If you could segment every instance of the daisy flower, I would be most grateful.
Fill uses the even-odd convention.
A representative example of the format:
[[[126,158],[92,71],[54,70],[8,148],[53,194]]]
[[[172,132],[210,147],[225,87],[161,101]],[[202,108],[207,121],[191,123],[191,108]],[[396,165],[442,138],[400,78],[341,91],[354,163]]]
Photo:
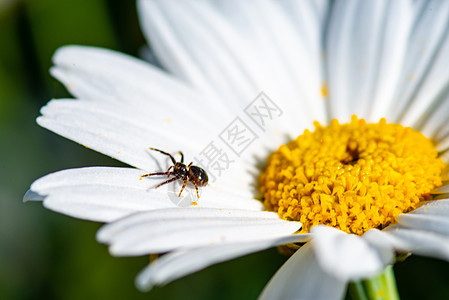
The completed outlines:
[[[67,138],[128,164],[129,168],[93,167],[65,170],[35,180],[24,199],[42,201],[46,208],[77,218],[106,223],[98,232],[97,240],[108,245],[112,255],[137,256],[159,253],[165,254],[144,268],[135,281],[139,289],[148,290],[219,262],[276,246],[292,255],[268,283],[261,295],[261,299],[339,299],[344,297],[348,283],[377,275],[393,263],[398,253],[409,253],[449,260],[449,207],[447,177],[449,130],[447,125],[449,69],[448,1],[295,1],[291,0],[229,1],[176,1],[140,0],[138,6],[142,28],[161,67],[110,50],[79,46],[65,46],[56,52],[51,74],[63,83],[76,99],[54,99],[42,108],[38,124]],[[150,172],[164,172],[172,163],[167,156],[149,149],[151,147],[172,153],[182,150],[189,162],[204,168],[209,176],[209,184],[201,189],[199,199],[190,183],[179,198],[180,180],[155,188],[165,177],[140,177]]]

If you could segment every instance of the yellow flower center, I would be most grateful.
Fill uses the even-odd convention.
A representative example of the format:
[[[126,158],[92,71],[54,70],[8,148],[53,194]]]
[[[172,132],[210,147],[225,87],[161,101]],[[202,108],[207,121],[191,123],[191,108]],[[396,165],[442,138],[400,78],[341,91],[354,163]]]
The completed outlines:
[[[277,212],[283,219],[300,221],[303,225],[300,233],[307,233],[311,226],[321,224],[331,226],[346,232],[360,235],[372,228],[381,229],[395,222],[395,217],[402,213],[408,212],[416,208],[420,202],[430,199],[430,191],[442,184],[441,172],[445,164],[438,158],[438,154],[432,142],[416,130],[396,124],[387,124],[385,119],[381,119],[379,123],[368,124],[363,120],[354,116],[349,124],[341,124],[333,119],[330,126],[324,127],[315,121],[315,132],[305,130],[304,134],[291,141],[287,145],[283,145],[268,158],[266,169],[259,178],[259,187],[266,209]]]

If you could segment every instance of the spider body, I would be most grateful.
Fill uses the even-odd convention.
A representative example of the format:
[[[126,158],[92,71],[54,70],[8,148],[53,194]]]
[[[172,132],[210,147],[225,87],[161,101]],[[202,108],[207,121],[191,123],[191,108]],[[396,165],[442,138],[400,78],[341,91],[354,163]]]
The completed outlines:
[[[192,161],[187,167],[184,163],[184,157],[182,151],[177,151],[181,156],[181,161],[177,162],[172,155],[168,153],[158,149],[152,148],[148,148],[151,150],[157,151],[165,155],[169,156],[174,165],[170,166],[166,172],[162,172],[150,173],[142,175],[141,177],[145,177],[159,175],[167,175],[167,177],[173,176],[173,178],[167,180],[161,183],[154,188],[156,189],[165,184],[167,184],[176,180],[183,180],[183,185],[180,192],[178,196],[180,197],[182,192],[186,186],[187,182],[192,182],[197,192],[197,196],[199,199],[198,186],[202,187],[208,184],[208,176],[204,169],[197,166],[192,165]]]

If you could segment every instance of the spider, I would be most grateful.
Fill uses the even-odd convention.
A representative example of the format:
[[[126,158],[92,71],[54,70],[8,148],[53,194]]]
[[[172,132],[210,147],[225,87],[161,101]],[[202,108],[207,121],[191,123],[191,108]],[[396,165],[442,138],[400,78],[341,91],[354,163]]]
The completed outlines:
[[[183,185],[178,196],[179,198],[188,181],[192,182],[197,192],[197,196],[199,199],[198,186],[202,187],[208,184],[208,176],[206,172],[201,168],[197,166],[192,165],[192,162],[186,166],[184,163],[184,156],[182,152],[178,151],[181,156],[181,161],[177,162],[171,154],[155,148],[148,148],[151,150],[157,151],[165,155],[169,156],[174,165],[170,166],[166,172],[162,172],[150,173],[142,175],[141,178],[150,176],[159,175],[167,175],[167,177],[174,176],[174,177],[163,182],[156,186],[155,189],[163,185],[174,181],[179,179],[183,180]],[[172,169],[173,167],[173,171],[169,171]]]

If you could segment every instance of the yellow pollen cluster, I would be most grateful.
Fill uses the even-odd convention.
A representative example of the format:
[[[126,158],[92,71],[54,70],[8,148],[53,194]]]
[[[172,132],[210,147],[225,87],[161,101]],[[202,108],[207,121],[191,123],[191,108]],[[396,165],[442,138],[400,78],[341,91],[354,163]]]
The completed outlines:
[[[441,172],[445,164],[438,158],[438,154],[432,142],[416,130],[396,124],[387,124],[385,119],[381,119],[379,123],[369,124],[354,116],[349,124],[339,124],[338,120],[333,120],[330,126],[324,127],[315,121],[315,131],[311,132],[307,130],[300,136],[285,145],[280,146],[268,159],[266,170],[259,176],[259,187],[267,210],[276,211],[283,219],[300,221],[302,225],[302,233],[308,232],[311,226],[321,224],[331,226],[346,232],[360,235],[372,228],[381,229],[395,222],[395,218],[400,214],[415,209],[421,201],[428,200],[432,190],[442,184]]]

